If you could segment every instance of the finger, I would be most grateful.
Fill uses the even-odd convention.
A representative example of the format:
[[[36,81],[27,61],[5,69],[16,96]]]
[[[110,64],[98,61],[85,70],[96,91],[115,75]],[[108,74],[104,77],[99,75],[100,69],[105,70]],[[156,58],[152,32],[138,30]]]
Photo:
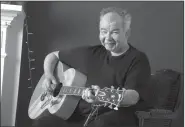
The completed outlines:
[[[57,84],[57,82],[55,78],[53,78],[52,81],[53,84]]]
[[[87,102],[92,103],[94,100],[92,98],[88,98],[87,96],[86,100]]]
[[[91,91],[88,89],[85,94],[86,96],[86,100],[88,100],[89,101],[92,97]]]
[[[100,89],[100,87],[96,85],[92,85],[93,90],[94,88],[95,95],[96,97]]]
[[[46,80],[45,79],[42,85],[42,88],[46,90],[48,89],[48,81]]]
[[[45,84],[45,80],[44,80],[41,87],[44,89],[46,89]]]
[[[89,89],[88,87],[84,92],[85,99],[86,98],[88,97],[88,93]]]
[[[82,96],[84,100],[88,102],[88,103],[92,103],[93,101],[94,100],[90,97],[94,97],[93,96],[89,88],[87,88],[84,92]]]
[[[85,100],[89,103],[93,103],[93,101],[94,100],[90,99]]]
[[[82,93],[82,99],[86,100],[85,99],[85,89]]]
[[[82,92],[82,99],[86,100],[87,98],[87,94],[88,88],[86,89]]]
[[[52,92],[55,88],[56,87],[55,84],[53,84],[52,85],[51,80],[47,80],[46,83],[46,89],[48,92]]]
[[[87,97],[90,98],[94,95],[90,92],[92,91],[87,91]]]
[[[56,88],[57,84],[52,84],[50,85],[53,90]]]
[[[99,89],[101,88],[97,85],[92,85],[91,87],[94,89]]]

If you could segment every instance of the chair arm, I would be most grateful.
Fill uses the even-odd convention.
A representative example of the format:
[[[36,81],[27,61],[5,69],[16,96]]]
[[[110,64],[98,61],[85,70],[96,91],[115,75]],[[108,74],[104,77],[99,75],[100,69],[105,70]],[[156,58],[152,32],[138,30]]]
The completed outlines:
[[[138,118],[147,119],[151,118],[162,119],[175,119],[177,117],[177,113],[174,112],[170,110],[162,109],[151,109],[148,111],[136,111],[136,114]]]
[[[171,110],[159,109],[151,109],[147,111],[136,111],[135,113],[139,120],[139,127],[143,127],[144,123],[144,120],[147,119],[175,119],[177,117],[177,113],[175,112],[169,111]]]

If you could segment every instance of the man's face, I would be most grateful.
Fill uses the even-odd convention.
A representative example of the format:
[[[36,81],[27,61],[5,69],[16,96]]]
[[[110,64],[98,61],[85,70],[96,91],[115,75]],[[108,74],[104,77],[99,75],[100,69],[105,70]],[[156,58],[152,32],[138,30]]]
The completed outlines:
[[[102,44],[105,48],[111,52],[117,53],[121,53],[123,48],[124,48],[125,43],[127,43],[127,39],[125,35],[126,35],[126,30],[123,29],[123,24],[122,19],[118,14],[114,13],[107,13],[101,18],[100,23],[100,30],[99,37]]]

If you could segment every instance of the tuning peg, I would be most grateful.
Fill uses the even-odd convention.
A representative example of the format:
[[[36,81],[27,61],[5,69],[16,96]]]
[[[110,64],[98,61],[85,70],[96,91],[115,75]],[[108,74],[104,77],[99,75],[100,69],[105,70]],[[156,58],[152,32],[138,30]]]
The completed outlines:
[[[117,105],[115,108],[114,106],[114,110],[118,110],[118,109]]]
[[[111,103],[108,107],[111,109],[113,108]]]

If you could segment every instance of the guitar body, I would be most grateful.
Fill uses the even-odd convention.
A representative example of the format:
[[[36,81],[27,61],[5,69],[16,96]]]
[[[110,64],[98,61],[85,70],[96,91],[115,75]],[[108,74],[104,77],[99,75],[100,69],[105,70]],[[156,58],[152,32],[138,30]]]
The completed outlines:
[[[34,91],[30,101],[28,112],[29,117],[32,119],[37,119],[46,115],[49,113],[56,115],[65,120],[67,120],[73,113],[81,97],[77,96],[65,95],[61,95],[59,90],[59,92],[58,95],[54,96],[53,94],[49,94],[51,95],[45,97],[45,99],[41,101],[41,97],[42,97],[44,92],[46,92],[42,87],[44,79],[45,79],[44,75],[43,74],[37,85]],[[57,80],[64,86],[70,86],[81,87],[85,87],[86,82],[87,78],[85,75],[72,68],[70,68],[66,65],[60,62],[58,62],[54,71],[54,74]],[[54,101],[54,105],[53,103]]]

